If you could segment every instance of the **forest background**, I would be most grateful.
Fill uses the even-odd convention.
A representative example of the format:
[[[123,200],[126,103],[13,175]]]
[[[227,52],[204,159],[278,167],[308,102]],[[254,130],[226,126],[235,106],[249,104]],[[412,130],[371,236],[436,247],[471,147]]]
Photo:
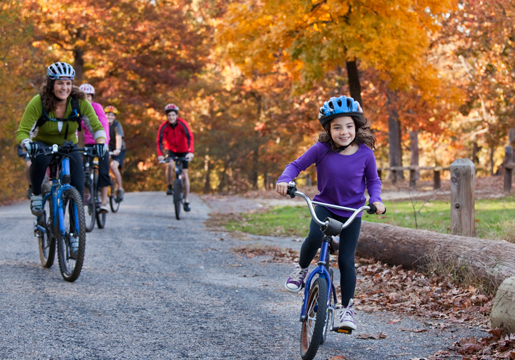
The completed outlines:
[[[21,199],[25,193],[24,162],[16,154],[15,132],[26,106],[43,82],[47,66],[56,61],[65,61],[73,65],[77,73],[75,84],[90,83],[96,88],[95,102],[117,106],[124,129],[127,153],[123,176],[126,191],[164,190],[164,167],[157,163],[155,138],[159,124],[166,120],[163,109],[170,101],[180,107],[180,116],[190,124],[195,136],[195,155],[190,172],[193,190],[201,192],[235,192],[271,186],[286,165],[300,155],[315,142],[321,128],[317,119],[319,107],[332,96],[350,95],[359,100],[378,141],[376,155],[378,166],[398,165],[447,166],[458,158],[470,158],[489,175],[502,171],[504,148],[515,136],[514,66],[515,4],[507,0],[466,1],[436,0],[173,0],[82,0],[7,0],[0,3],[0,138],[2,164],[0,171],[0,203]],[[314,167],[308,170],[316,180]]]

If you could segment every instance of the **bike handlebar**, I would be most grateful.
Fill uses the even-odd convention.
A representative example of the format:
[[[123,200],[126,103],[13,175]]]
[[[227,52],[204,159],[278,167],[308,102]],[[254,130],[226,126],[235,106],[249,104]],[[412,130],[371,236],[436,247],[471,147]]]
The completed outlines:
[[[372,204],[366,205],[356,209],[313,201],[306,195],[304,193],[297,191],[295,182],[291,181],[288,185],[287,194],[292,198],[298,196],[304,199],[308,205],[308,208],[315,223],[321,226],[324,233],[329,236],[337,236],[340,234],[341,230],[349,226],[360,212],[366,210],[369,212],[372,210],[376,211],[376,207]],[[341,222],[331,218],[326,218],[323,222],[318,218],[314,210],[313,204],[321,205],[327,207],[339,209],[341,210],[352,211],[353,213],[344,224]]]
[[[168,163],[172,161],[191,161],[191,160],[185,157],[165,157],[164,160],[158,162],[161,163]]]
[[[76,148],[73,143],[66,143],[66,142],[59,146],[56,143],[51,146],[40,148],[38,148],[37,152],[32,157],[36,157],[42,155],[65,155],[69,154],[73,152],[83,152],[83,156],[98,156],[96,151],[94,147]]]

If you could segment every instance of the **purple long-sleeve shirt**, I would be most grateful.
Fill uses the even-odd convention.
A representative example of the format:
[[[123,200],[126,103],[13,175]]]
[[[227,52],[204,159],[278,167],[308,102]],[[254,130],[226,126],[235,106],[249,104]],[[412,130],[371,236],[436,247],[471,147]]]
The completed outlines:
[[[381,201],[381,181],[378,176],[375,157],[373,151],[364,144],[360,144],[357,152],[351,155],[343,155],[331,149],[331,144],[318,142],[296,160],[287,165],[283,173],[279,178],[277,182],[289,182],[296,178],[300,172],[306,170],[311,164],[316,164],[318,194],[313,198],[316,201],[353,208],[358,208],[366,204],[365,189],[366,187],[370,196],[369,203]],[[345,217],[351,216],[352,212],[328,208],[334,214]]]

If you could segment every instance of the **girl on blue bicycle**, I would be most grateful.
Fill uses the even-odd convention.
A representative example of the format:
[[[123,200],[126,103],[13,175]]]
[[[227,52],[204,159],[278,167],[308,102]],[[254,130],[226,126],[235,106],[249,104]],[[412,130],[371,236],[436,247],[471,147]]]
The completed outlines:
[[[381,182],[378,176],[374,153],[376,138],[364,127],[366,123],[360,104],[351,97],[341,96],[332,98],[324,103],[319,112],[319,120],[325,131],[319,135],[318,142],[297,159],[288,165],[277,181],[276,191],[286,197],[288,184],[311,165],[316,163],[318,192],[314,199],[315,201],[353,208],[358,208],[366,204],[365,188],[370,196],[369,202],[376,206],[378,214],[384,213],[385,207],[381,200]],[[335,328],[357,330],[353,317],[353,299],[356,283],[354,259],[361,226],[361,213],[353,222],[341,232],[338,259],[340,278],[342,306],[334,324]],[[319,226],[312,219],[308,236],[302,244],[299,262],[285,284],[287,291],[300,292],[310,264],[322,244],[323,234]],[[350,212],[316,205],[315,210],[318,218],[323,219],[330,217],[343,223],[353,214]]]

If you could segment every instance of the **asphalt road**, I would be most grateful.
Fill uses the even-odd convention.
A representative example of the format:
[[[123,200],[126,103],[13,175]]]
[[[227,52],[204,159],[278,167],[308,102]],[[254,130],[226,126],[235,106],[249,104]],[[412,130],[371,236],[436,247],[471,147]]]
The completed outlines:
[[[300,359],[299,351],[301,295],[287,293],[282,284],[293,267],[289,264],[265,263],[266,258],[242,256],[231,251],[232,247],[258,243],[299,248],[300,243],[285,239],[250,237],[242,238],[206,230],[204,223],[212,209],[195,195],[192,199],[192,211],[176,222],[173,214],[171,198],[160,193],[127,193],[118,213],[108,215],[106,228],[87,234],[85,265],[80,277],[75,283],[64,282],[60,274],[57,263],[50,269],[40,267],[37,240],[33,237],[32,224],[35,218],[30,214],[28,201],[0,208],[0,355],[0,359]],[[315,359],[329,359],[337,355],[350,359],[412,359],[423,358],[446,348],[461,337],[486,335],[476,329],[450,327],[443,331],[429,329],[427,320],[407,317],[392,325],[389,320],[400,317],[390,313],[367,313],[357,312],[358,331],[351,335],[331,333]],[[357,339],[358,334],[376,334],[383,331],[387,338],[379,340]],[[419,333],[404,330],[424,328],[429,331]]]

